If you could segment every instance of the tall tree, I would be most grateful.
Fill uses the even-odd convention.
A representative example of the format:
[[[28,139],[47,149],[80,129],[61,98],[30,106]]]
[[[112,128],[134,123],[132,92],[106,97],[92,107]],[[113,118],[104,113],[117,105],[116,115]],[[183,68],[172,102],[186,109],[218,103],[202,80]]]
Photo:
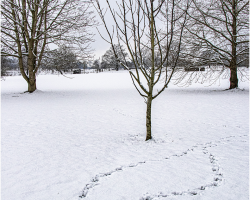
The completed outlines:
[[[59,72],[62,74],[65,72],[72,71],[79,66],[79,62],[77,58],[77,56],[71,48],[65,45],[62,45],[57,49],[47,52],[44,54],[44,58],[42,62],[41,67],[44,70],[49,70],[54,71],[54,70]]]
[[[102,57],[102,62],[104,66],[105,63],[105,67],[108,68],[113,68],[117,71],[118,71],[121,65],[119,61],[116,59],[115,54],[113,50],[112,45],[109,50],[108,49]],[[114,48],[116,53],[119,58],[125,57],[125,60],[128,55],[125,51],[124,47],[122,46],[120,46],[116,44],[115,43]]]
[[[190,18],[190,24],[186,27],[189,33],[195,36],[196,44],[195,46],[199,46],[203,52],[213,52],[213,59],[209,59],[208,55],[203,53],[198,56],[205,63],[218,63],[230,69],[230,85],[229,89],[238,88],[238,83],[237,68],[245,62],[249,56],[249,0],[212,0],[208,1],[198,0],[192,0],[192,6],[189,10],[188,14]]]
[[[179,9],[177,5],[182,5],[183,7],[187,7],[187,1],[183,0],[163,0],[159,1],[153,0],[121,0],[116,9],[112,8],[108,0],[106,0],[109,10],[113,17],[116,30],[109,27],[105,17],[105,10],[101,7],[100,2],[97,0],[95,6],[106,29],[108,34],[108,38],[104,38],[112,47],[116,60],[118,60],[121,65],[129,71],[133,84],[139,93],[145,100],[147,105],[146,114],[146,140],[152,139],[151,122],[152,101],[165,90],[171,79],[175,70],[179,55],[183,31],[183,28],[186,22],[186,12]],[[114,43],[115,43],[114,33],[116,33],[119,49],[124,45],[127,49],[129,61],[134,63],[135,70],[130,69],[131,64],[125,56],[126,55],[119,55]],[[176,47],[176,42],[178,45],[176,51],[176,58],[172,63],[168,62],[169,58],[169,54],[173,47]],[[153,88],[160,83],[160,87],[156,92]],[[163,43],[167,44],[167,48],[163,52]],[[145,53],[149,55],[146,63],[145,61]],[[164,20],[166,26],[163,30],[164,25],[161,20]],[[159,80],[164,80],[164,83],[161,85]]]
[[[93,62],[92,67],[92,69],[95,69],[97,73],[100,71],[100,63],[99,59],[95,59]]]
[[[63,41],[80,46],[82,50],[86,50],[87,46],[83,46],[82,44],[89,44],[91,37],[86,28],[94,24],[94,18],[91,11],[88,10],[90,5],[87,1],[73,0],[4,0],[1,2],[2,20],[1,28],[2,34],[1,41],[6,50],[1,52],[3,56],[13,56],[19,58],[19,65],[21,74],[28,84],[28,92],[32,92],[36,90],[36,74],[41,64],[45,49],[46,46],[51,43],[59,44]],[[25,70],[24,63],[25,58],[27,61],[27,71]]]

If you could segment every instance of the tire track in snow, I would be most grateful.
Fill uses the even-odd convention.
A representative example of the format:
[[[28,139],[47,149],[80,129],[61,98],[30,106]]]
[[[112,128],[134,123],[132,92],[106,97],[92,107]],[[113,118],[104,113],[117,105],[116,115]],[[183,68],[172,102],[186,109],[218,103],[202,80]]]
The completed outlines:
[[[218,187],[223,180],[224,179],[223,174],[216,156],[209,152],[208,148],[210,148],[218,146],[218,144],[222,144],[223,141],[232,141],[232,138],[236,138],[236,136],[231,136],[227,136],[229,137],[219,138],[221,139],[213,142],[209,142],[202,144],[197,143],[196,145],[192,146],[192,148],[188,149],[180,154],[174,154],[164,158],[160,159],[152,159],[144,161],[141,161],[137,163],[124,166],[120,166],[113,170],[106,173],[100,173],[93,177],[89,183],[85,185],[85,186],[79,198],[85,198],[90,190],[96,186],[99,185],[99,181],[101,178],[110,176],[115,173],[123,171],[124,169],[136,167],[145,164],[149,162],[158,162],[175,157],[181,157],[186,155],[196,150],[200,150],[204,153],[203,154],[207,156],[210,164],[213,175],[213,179],[210,183],[206,183],[196,188],[190,189],[186,191],[180,191],[182,192],[175,191],[166,194],[162,192],[155,194],[145,194],[138,200],[152,200],[155,198],[166,197],[164,198],[183,195],[191,195],[189,196],[199,195],[205,190],[209,188]],[[237,136],[238,137],[242,138],[243,137],[247,137],[247,135],[243,135],[241,136]],[[240,142],[245,142],[242,140],[240,140]]]

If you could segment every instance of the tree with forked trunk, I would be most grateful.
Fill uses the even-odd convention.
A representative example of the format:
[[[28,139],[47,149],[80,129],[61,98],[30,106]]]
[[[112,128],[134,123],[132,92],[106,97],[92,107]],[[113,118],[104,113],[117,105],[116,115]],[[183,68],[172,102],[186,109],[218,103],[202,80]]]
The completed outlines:
[[[87,10],[91,5],[88,1],[72,0],[4,0],[1,3],[1,11],[2,17],[1,30],[2,34],[1,41],[4,48],[1,52],[2,56],[12,56],[18,58],[20,71],[23,77],[28,84],[28,92],[33,92],[37,89],[36,80],[36,74],[40,66],[45,51],[49,44],[53,43],[56,44],[61,44],[63,40],[64,42],[79,45],[82,51],[86,51],[88,45],[91,40],[91,35],[87,32],[87,27],[94,25],[94,18],[91,11]],[[27,60],[27,70],[25,70],[25,63]]]
[[[159,1],[151,0],[122,0],[117,4],[117,8],[114,10],[111,6],[108,0],[106,2],[108,7],[106,11],[101,7],[100,2],[96,0],[94,5],[99,14],[100,17],[107,32],[107,38],[101,35],[103,39],[107,41],[111,45],[116,59],[124,68],[128,70],[135,88],[144,99],[147,105],[146,114],[146,140],[152,139],[151,122],[152,101],[162,93],[168,85],[175,71],[180,51],[181,44],[184,26],[186,22],[186,10],[188,7],[188,1],[182,0],[163,0]],[[119,55],[115,46],[116,42],[120,48],[124,45],[127,49],[129,60],[123,55]],[[107,10],[110,12],[113,18],[114,26],[110,30],[110,28],[105,17]],[[175,59],[170,61],[170,53],[176,45],[177,43],[176,55]],[[129,63],[133,62],[135,69],[129,69]],[[155,89],[156,85],[160,85],[156,91]],[[182,5],[182,10],[178,7]]]

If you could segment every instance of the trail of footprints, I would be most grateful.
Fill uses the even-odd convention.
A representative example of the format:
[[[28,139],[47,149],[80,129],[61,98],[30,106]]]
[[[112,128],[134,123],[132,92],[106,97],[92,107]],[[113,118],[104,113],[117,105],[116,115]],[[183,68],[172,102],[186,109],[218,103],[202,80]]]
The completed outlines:
[[[127,117],[134,118],[132,115],[126,114],[121,110],[116,108],[113,108],[113,110],[119,114],[124,116]]]
[[[138,200],[153,200],[154,198],[165,197],[170,197],[184,195],[188,195],[192,196],[201,194],[205,189],[216,187],[220,185],[220,184],[223,180],[223,174],[217,159],[216,158],[213,154],[209,152],[208,148],[218,146],[218,143],[222,143],[224,141],[231,141],[233,137],[234,138],[237,136],[228,136],[230,137],[220,138],[220,140],[214,142],[210,142],[203,144],[196,144],[196,145],[180,154],[176,154],[160,159],[156,160],[152,160],[142,161],[135,164],[131,164],[126,166],[121,166],[111,171],[106,173],[102,173],[98,174],[94,177],[91,180],[84,188],[81,195],[80,194],[79,198],[84,198],[88,195],[89,190],[98,185],[99,185],[99,180],[103,177],[111,176],[114,173],[121,171],[126,168],[135,167],[139,165],[145,164],[148,162],[157,161],[161,161],[165,159],[170,159],[173,157],[181,157],[186,155],[190,152],[194,151],[196,149],[200,148],[204,154],[204,155],[208,156],[209,161],[211,166],[212,174],[213,172],[214,176],[213,180],[209,184],[205,184],[200,186],[196,188],[185,191],[178,192],[176,191],[166,194],[162,192],[155,194],[145,194]],[[247,135],[242,135],[244,136],[239,136],[240,138],[245,137],[247,137]],[[241,142],[245,142],[245,140],[240,140]]]

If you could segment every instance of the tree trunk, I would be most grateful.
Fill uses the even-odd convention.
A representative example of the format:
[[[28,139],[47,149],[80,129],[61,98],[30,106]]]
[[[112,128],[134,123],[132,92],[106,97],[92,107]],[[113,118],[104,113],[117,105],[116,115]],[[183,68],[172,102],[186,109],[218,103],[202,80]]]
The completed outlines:
[[[233,89],[238,87],[238,81],[237,72],[237,68],[235,67],[231,67],[230,70],[230,88],[228,89]]]
[[[116,64],[116,68],[115,68],[117,72],[119,69],[118,63],[116,63]]]
[[[146,121],[146,128],[147,130],[146,141],[152,139],[151,128],[151,111],[153,96],[154,79],[155,73],[155,40],[154,19],[154,13],[153,4],[154,0],[150,0],[151,5],[151,9],[150,26],[150,30],[151,48],[151,71],[150,82],[148,83],[149,89],[148,95],[147,98],[147,102]]]
[[[33,92],[36,90],[36,76],[34,72],[29,74],[30,76],[29,75],[28,86],[28,92],[32,93]]]
[[[147,133],[146,137],[146,141],[152,139],[151,130],[151,112],[152,108],[151,110],[152,106],[152,95],[149,95],[147,99],[147,104],[146,119],[146,129]]]
[[[232,16],[233,20],[232,27],[233,32],[232,37],[232,59],[230,65],[230,88],[228,89],[233,89],[238,87],[237,67],[237,17],[236,19],[237,13],[237,4],[236,0],[233,0],[232,3]]]

